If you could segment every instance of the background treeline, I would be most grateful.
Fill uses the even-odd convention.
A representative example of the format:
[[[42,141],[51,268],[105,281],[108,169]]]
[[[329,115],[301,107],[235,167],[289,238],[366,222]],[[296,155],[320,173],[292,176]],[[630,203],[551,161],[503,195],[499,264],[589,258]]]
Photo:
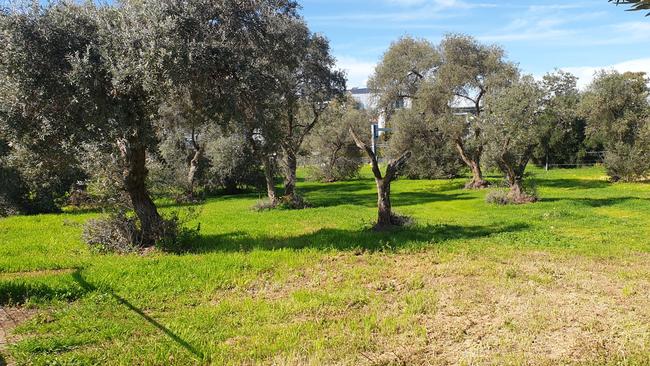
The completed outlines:
[[[346,92],[345,75],[337,69],[325,37],[311,33],[291,0],[202,0],[184,1],[122,0],[110,6],[57,0],[42,6],[30,1],[0,10],[0,214],[55,212],[68,204],[117,208],[119,212],[133,211],[134,217],[118,217],[132,227],[129,240],[146,246],[175,231],[176,218],[162,218],[152,198],[165,195],[181,202],[194,202],[210,194],[253,189],[265,192],[268,199],[260,208],[307,206],[296,190],[298,163],[306,161],[311,178],[329,182],[356,177],[363,163],[374,158],[366,149],[371,121],[383,117],[394,131],[381,137],[386,148],[379,151],[390,167],[399,168],[386,178],[375,174],[379,184],[387,184],[400,174],[409,178],[450,178],[469,173],[467,188],[486,188],[484,169],[500,170],[510,188],[507,200],[518,204],[534,200],[523,185],[527,163],[577,164],[589,150],[605,151],[604,162],[611,179],[631,181],[647,178],[650,167],[650,131],[647,78],[641,73],[600,72],[588,89],[579,92],[574,75],[556,70],[538,81],[522,73],[499,46],[482,44],[469,36],[450,34],[437,44],[407,36],[394,42],[382,58],[368,84],[376,95],[377,109],[362,111]],[[276,192],[276,178],[282,179],[283,190]],[[407,98],[410,108],[396,108]]]

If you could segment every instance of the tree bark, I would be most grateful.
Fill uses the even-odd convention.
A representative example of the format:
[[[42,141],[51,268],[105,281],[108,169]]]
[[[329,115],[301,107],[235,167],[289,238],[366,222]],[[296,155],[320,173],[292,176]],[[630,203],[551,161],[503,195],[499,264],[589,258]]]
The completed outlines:
[[[371,161],[372,171],[376,182],[378,198],[378,221],[374,229],[381,230],[399,224],[395,219],[392,213],[392,208],[390,198],[391,182],[396,178],[399,171],[406,163],[411,155],[410,151],[404,152],[398,159],[390,161],[387,166],[385,176],[382,175],[376,155],[369,146],[358,137],[351,127],[349,130],[352,137],[358,147],[367,154]]]
[[[273,168],[270,156],[265,154],[263,158],[263,165],[266,184],[267,194],[269,200],[271,205],[277,205],[277,196],[276,192]]]
[[[488,187],[489,183],[483,178],[482,171],[480,165],[480,157],[472,157],[466,152],[462,142],[458,141],[456,143],[456,147],[462,159],[469,168],[472,174],[472,180],[466,184],[465,189],[480,189]]]
[[[378,198],[378,216],[377,227],[379,228],[388,227],[394,224],[393,219],[391,203],[390,198],[390,183],[392,182],[387,182],[382,179],[375,178],[376,182]]]
[[[118,145],[119,149],[124,162],[123,175],[123,181],[124,187],[129,196],[135,212],[140,222],[141,229],[142,245],[146,247],[154,245],[157,238],[157,234],[162,224],[162,218],[158,212],[157,209],[146,188],[146,180],[148,173],[146,166],[146,148],[142,143],[135,141],[119,140]]]
[[[298,198],[296,194],[296,187],[297,157],[292,148],[283,148],[284,162],[284,168],[285,172],[284,177],[284,199],[288,202],[297,202]]]
[[[200,161],[203,155],[203,148],[200,146],[195,146],[195,152],[193,157],[190,163],[187,180],[188,182],[188,197],[193,200],[195,196],[195,189],[196,177],[199,167]]]

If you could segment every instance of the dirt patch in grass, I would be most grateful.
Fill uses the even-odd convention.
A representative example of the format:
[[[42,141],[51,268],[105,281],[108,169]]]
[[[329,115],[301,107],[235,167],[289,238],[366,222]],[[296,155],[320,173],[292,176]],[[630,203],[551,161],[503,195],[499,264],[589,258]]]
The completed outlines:
[[[4,307],[0,306],[0,365],[8,364],[10,360],[3,358],[4,352],[12,342],[16,342],[20,339],[12,334],[13,329],[22,323],[28,320],[36,314],[36,310],[32,309]]]
[[[34,271],[18,272],[14,272],[0,273],[0,280],[9,280],[21,278],[31,278],[45,276],[63,274],[73,273],[76,269],[54,269],[50,270],[42,270]]]

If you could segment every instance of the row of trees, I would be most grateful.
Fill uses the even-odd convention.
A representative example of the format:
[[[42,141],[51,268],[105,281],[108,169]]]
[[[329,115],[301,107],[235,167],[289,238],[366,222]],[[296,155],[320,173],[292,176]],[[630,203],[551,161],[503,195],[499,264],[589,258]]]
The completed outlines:
[[[5,207],[43,211],[56,209],[56,202],[77,180],[90,180],[103,187],[118,185],[137,215],[143,245],[153,245],[164,222],[151,196],[150,170],[159,170],[175,176],[185,176],[185,194],[191,198],[195,195],[200,172],[207,165],[213,169],[228,168],[229,172],[217,172],[219,177],[236,177],[242,166],[262,166],[271,205],[278,202],[274,181],[276,164],[282,168],[286,202],[297,203],[299,199],[295,191],[297,155],[307,135],[314,129],[330,102],[345,91],[345,76],[335,69],[327,40],[320,35],[311,33],[296,11],[298,5],[292,0],[256,0],[241,2],[225,0],[168,1],[124,0],[112,5],[98,5],[91,2],[55,1],[43,6],[33,2],[0,10],[0,121],[2,198]],[[227,152],[229,161],[220,163],[221,154]]]
[[[635,180],[647,175],[649,156],[648,87],[643,74],[602,72],[583,94],[577,90],[575,76],[560,71],[546,75],[541,83],[521,73],[500,47],[482,44],[465,35],[448,35],[437,46],[426,40],[404,37],[393,44],[377,67],[369,85],[378,97],[376,111],[361,111],[345,93],[345,76],[335,68],[327,40],[311,32],[296,12],[297,4],[289,0],[253,0],[244,2],[206,0],[184,1],[124,0],[112,6],[59,0],[42,7],[33,2],[0,10],[0,206],[6,214],[19,211],[44,212],[58,209],[72,186],[106,199],[101,203],[126,202],[136,213],[143,245],[152,245],[166,226],[152,199],[151,191],[174,191],[183,201],[193,201],[204,191],[221,187],[231,191],[243,185],[257,185],[265,188],[270,206],[304,207],[296,188],[296,171],[301,157],[310,160],[313,177],[331,182],[356,176],[365,156],[371,163],[378,190],[379,226],[398,224],[401,219],[391,214],[390,183],[402,173],[413,178],[457,176],[464,165],[472,177],[466,188],[486,188],[483,171],[487,166],[501,169],[510,187],[509,201],[520,203],[535,200],[523,190],[524,172],[529,161],[574,161],[586,143],[607,149],[606,165],[613,179]],[[394,128],[387,140],[388,169],[382,174],[378,157],[368,144],[368,121],[384,113]],[[397,110],[396,102],[407,97],[413,108]],[[283,196],[276,192],[275,176],[283,176]]]
[[[574,163],[584,146],[606,150],[605,164],[612,179],[630,181],[645,177],[650,170],[650,142],[647,138],[649,108],[647,79],[643,73],[621,73],[603,71],[597,74],[592,84],[582,93],[577,89],[575,76],[562,71],[546,74],[539,83],[530,76],[522,75],[516,65],[506,60],[502,48],[481,44],[471,37],[460,35],[447,35],[438,46],[422,39],[403,38],[395,42],[385,54],[370,82],[371,88],[377,91],[379,107],[389,115],[396,134],[390,137],[389,155],[396,157],[403,151],[413,151],[415,160],[412,165],[420,174],[455,174],[458,159],[465,163],[473,176],[466,188],[481,188],[487,185],[481,167],[498,167],[505,175],[516,199],[525,198],[518,194],[526,165],[530,160]],[[412,108],[394,111],[395,101],[400,98],[412,99]],[[434,163],[441,168],[439,172],[429,166]],[[453,148],[458,154],[450,154]]]

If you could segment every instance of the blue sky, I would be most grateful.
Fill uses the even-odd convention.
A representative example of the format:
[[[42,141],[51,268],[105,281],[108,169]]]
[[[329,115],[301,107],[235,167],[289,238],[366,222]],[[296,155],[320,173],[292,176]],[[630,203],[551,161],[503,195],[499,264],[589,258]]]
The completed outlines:
[[[445,33],[456,32],[469,34],[486,43],[497,43],[506,50],[509,59],[518,63],[525,72],[540,76],[556,67],[572,72],[581,78],[580,82],[583,87],[597,69],[604,68],[625,71],[647,71],[650,75],[650,18],[639,12],[625,12],[625,6],[615,6],[604,0],[385,0],[302,0],[302,13],[312,30],[323,34],[330,39],[332,50],[339,62],[339,66],[348,72],[349,87],[364,86],[368,76],[391,42],[404,35],[426,38],[437,43]]]

